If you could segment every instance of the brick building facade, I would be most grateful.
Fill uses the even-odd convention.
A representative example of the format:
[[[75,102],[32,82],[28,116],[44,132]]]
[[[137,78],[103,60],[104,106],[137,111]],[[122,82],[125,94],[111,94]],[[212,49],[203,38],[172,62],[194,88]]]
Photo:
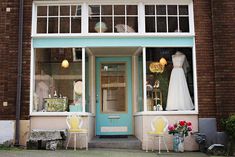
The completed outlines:
[[[198,91],[198,102],[199,116],[204,118],[215,117],[219,118],[235,113],[235,94],[234,90],[235,86],[235,61],[234,63],[235,55],[233,52],[235,48],[235,27],[234,29],[235,21],[234,11],[235,7],[235,1],[225,0],[220,1],[212,0],[194,0],[194,13],[196,54]],[[19,1],[1,0],[0,35],[0,65],[1,69],[0,76],[0,120],[15,120],[17,81],[17,66],[18,44]],[[31,45],[32,4],[32,0],[24,0],[24,16],[23,39],[23,61],[22,65],[23,69],[22,78],[22,83],[21,120],[29,120],[30,86],[30,67]],[[3,102],[7,102],[8,106],[3,106]]]

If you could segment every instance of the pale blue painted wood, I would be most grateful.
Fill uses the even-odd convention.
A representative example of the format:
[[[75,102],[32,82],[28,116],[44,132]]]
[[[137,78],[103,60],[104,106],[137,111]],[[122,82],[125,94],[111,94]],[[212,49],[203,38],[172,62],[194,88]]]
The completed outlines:
[[[131,57],[97,57],[96,60],[96,93],[98,98],[100,97],[100,67],[101,63],[105,63],[105,62],[109,63],[116,62],[126,62],[127,78],[128,85],[127,89],[128,109],[127,113],[119,113],[109,114],[101,113],[100,105],[100,101],[99,99],[97,100],[96,109],[96,135],[129,135],[133,134],[132,121],[132,80],[131,82],[132,76],[132,72]],[[126,126],[128,127],[128,131],[126,132],[107,132],[105,133],[100,131],[101,126]],[[115,119],[111,120],[107,117],[114,115],[120,116],[120,119]]]
[[[91,38],[87,37],[77,38],[69,38],[57,37],[53,38],[47,37],[45,38],[34,38],[33,41],[33,47],[36,48],[48,48],[69,47],[121,47],[140,47],[138,46],[147,47],[193,47],[194,43],[194,37],[95,37]]]

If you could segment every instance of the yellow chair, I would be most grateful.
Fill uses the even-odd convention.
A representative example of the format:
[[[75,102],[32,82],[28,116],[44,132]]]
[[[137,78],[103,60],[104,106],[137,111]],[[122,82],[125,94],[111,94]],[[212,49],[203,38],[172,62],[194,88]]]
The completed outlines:
[[[165,147],[167,151],[168,152],[169,152],[166,143],[165,139],[164,134],[167,130],[168,126],[168,120],[164,117],[157,117],[151,121],[151,128],[152,130],[148,132],[147,133],[147,137],[146,152],[148,152],[148,146],[149,136],[153,137],[152,138],[153,145],[154,147],[154,141],[156,136],[158,139],[158,143],[159,149],[158,147],[159,153],[161,153],[160,148],[161,150],[161,139],[163,140]],[[153,152],[153,147],[152,150]]]
[[[72,134],[74,135],[74,150],[76,150],[76,141],[77,135],[80,136],[78,135],[83,135],[85,136],[86,150],[88,150],[88,133],[87,129],[82,129],[83,121],[81,117],[79,115],[73,114],[74,115],[69,115],[66,119],[67,124],[69,128],[68,130],[69,136],[68,141],[66,146],[66,150],[67,148],[71,138]]]

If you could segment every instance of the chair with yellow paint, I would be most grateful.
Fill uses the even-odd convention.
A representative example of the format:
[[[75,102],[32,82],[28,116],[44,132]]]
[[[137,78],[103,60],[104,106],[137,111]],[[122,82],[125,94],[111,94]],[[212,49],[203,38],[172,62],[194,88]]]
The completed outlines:
[[[77,135],[81,135],[85,136],[86,151],[87,149],[88,151],[88,133],[87,129],[82,129],[83,121],[83,120],[80,116],[76,114],[71,114],[73,115],[69,115],[66,119],[66,122],[68,126],[69,129],[68,130],[69,137],[68,140],[66,147],[67,150],[67,148],[69,143],[72,135],[73,133],[74,139],[74,150],[76,150]]]
[[[146,152],[148,152],[148,142],[151,136],[152,137],[151,139],[154,147],[154,141],[156,136],[158,139],[158,149],[160,154],[161,152],[161,139],[162,139],[165,146],[167,152],[169,152],[168,149],[164,135],[164,134],[167,130],[168,126],[168,120],[164,117],[161,116],[159,117],[154,118],[151,122],[151,131],[147,132],[147,137]],[[153,147],[152,150],[153,152]]]

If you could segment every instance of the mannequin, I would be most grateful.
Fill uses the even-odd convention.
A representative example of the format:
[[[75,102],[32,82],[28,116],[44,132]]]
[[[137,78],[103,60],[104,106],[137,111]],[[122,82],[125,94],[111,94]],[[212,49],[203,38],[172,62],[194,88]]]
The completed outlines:
[[[183,69],[183,65],[186,59],[186,56],[181,52],[177,51],[174,55],[172,55],[173,66],[174,66],[173,70],[172,70],[169,84],[168,93],[166,110],[190,110],[194,109],[194,105],[193,104],[189,93],[188,86],[186,81],[185,74]]]

